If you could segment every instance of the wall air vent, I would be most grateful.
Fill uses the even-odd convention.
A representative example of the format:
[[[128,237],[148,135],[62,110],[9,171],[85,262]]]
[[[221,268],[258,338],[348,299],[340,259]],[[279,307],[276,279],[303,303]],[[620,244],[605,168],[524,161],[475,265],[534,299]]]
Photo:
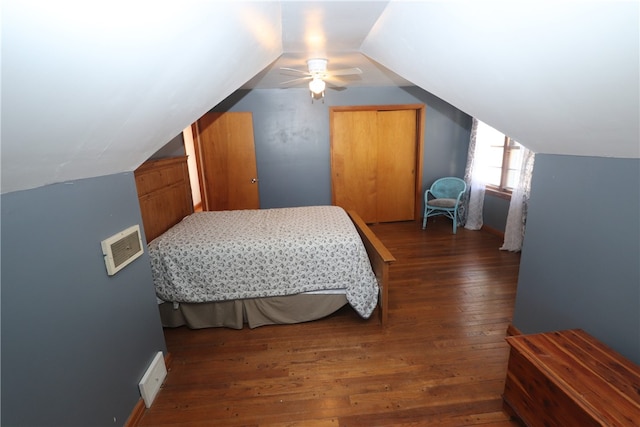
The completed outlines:
[[[108,275],[113,275],[144,253],[139,225],[134,225],[102,241],[101,243]]]
[[[167,375],[167,371],[163,354],[160,350],[154,358],[139,383],[139,389],[142,397],[145,403],[146,408],[150,408],[160,389],[164,380]]]

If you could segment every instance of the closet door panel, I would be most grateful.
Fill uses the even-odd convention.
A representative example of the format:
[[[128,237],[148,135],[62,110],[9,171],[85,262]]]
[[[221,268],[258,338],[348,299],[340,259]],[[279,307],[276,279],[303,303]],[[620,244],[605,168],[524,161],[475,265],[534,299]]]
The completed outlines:
[[[417,131],[415,110],[393,110],[391,111],[379,111],[377,115],[378,133],[377,184],[377,220],[382,222],[413,220],[415,207],[416,157],[416,136]]]
[[[377,198],[376,191],[377,159],[378,155],[377,132],[377,115],[375,111],[347,111],[334,113],[333,118],[331,154],[332,174],[332,190],[333,204],[348,209],[355,210],[365,222],[376,222]]]

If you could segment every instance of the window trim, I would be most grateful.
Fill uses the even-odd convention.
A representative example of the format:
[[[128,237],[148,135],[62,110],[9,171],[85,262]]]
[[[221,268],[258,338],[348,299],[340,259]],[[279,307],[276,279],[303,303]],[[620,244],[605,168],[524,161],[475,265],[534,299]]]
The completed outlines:
[[[512,191],[510,190],[504,189],[502,190],[495,186],[488,183],[485,187],[485,193],[507,200],[511,200]]]
[[[478,120],[478,123],[499,133],[503,138],[502,145],[498,144],[499,139],[495,138],[487,139],[483,138],[483,142],[496,151],[501,149],[502,153],[500,166],[492,166],[492,170],[496,172],[496,169],[500,168],[498,183],[485,183],[485,192],[489,194],[510,201],[513,190],[512,188],[507,187],[511,171],[510,168],[511,160],[514,154],[515,150],[519,150],[522,146],[517,141],[482,121]],[[496,161],[498,153],[494,151],[493,157]]]
[[[505,134],[504,138],[500,180],[500,185],[488,184],[484,187],[486,192],[494,196],[507,200],[511,200],[512,190],[506,186],[508,177],[509,167],[511,157],[513,148],[511,146],[511,142],[517,142]]]

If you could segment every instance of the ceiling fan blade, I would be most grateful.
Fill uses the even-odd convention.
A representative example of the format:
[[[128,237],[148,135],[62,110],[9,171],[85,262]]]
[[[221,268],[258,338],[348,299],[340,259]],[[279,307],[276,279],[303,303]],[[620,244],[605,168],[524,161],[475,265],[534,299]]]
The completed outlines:
[[[333,70],[329,72],[329,74],[334,76],[353,75],[362,74],[362,70],[359,68],[355,67],[353,68],[341,69],[337,70]]]
[[[328,86],[337,87],[344,87],[347,83],[338,78],[332,77],[328,77],[324,79],[326,80],[325,81]]]
[[[286,67],[281,67],[280,70],[286,72],[293,73],[298,75],[300,74],[305,75],[309,75],[311,74],[307,71],[297,69]]]
[[[335,86],[346,86],[362,81],[361,75],[345,75],[343,76],[330,76],[325,79],[326,82],[334,85]]]
[[[333,84],[334,83],[327,83],[327,87],[332,90],[337,91],[342,91],[347,89],[345,86]]]
[[[302,77],[293,79],[286,81],[280,83],[280,85],[297,84],[307,80],[311,80],[313,78],[310,76],[305,76],[307,77]]]

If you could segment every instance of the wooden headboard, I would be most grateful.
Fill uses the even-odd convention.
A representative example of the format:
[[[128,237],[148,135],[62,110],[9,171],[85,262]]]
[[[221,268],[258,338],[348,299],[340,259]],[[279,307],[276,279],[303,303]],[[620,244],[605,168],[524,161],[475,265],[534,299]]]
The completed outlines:
[[[145,235],[148,243],[190,214],[194,211],[186,156],[163,159],[151,160],[144,163],[134,171]]]

